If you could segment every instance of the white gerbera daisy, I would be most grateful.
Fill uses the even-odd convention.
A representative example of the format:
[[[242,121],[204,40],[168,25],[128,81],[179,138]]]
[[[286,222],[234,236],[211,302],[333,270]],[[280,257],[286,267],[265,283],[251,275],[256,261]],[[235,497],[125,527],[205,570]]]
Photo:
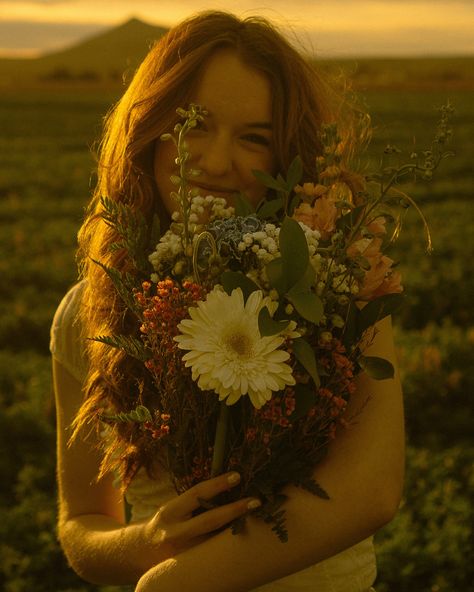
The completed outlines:
[[[248,395],[253,405],[258,409],[272,397],[272,391],[280,391],[287,385],[296,384],[289,365],[285,363],[289,358],[289,353],[279,348],[285,339],[281,334],[261,337],[258,326],[258,318],[260,310],[269,303],[260,290],[252,293],[245,304],[241,288],[234,289],[230,296],[217,287],[207,295],[206,300],[198,302],[196,307],[192,307],[189,311],[191,318],[183,320],[178,326],[181,334],[175,337],[179,348],[189,351],[183,357],[187,367],[192,368],[192,377],[202,390],[214,390],[219,396],[219,400],[226,400],[227,405],[232,405],[243,395]]]

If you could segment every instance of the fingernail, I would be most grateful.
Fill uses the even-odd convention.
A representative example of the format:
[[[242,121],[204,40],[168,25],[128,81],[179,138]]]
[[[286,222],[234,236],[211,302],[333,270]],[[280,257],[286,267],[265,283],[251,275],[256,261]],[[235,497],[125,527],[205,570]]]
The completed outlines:
[[[236,472],[232,472],[234,473],[230,473],[227,477],[227,480],[230,485],[234,485],[238,483],[240,480],[240,474]]]
[[[248,502],[247,507],[250,510],[256,509],[262,505],[261,501],[257,499],[253,499]]]

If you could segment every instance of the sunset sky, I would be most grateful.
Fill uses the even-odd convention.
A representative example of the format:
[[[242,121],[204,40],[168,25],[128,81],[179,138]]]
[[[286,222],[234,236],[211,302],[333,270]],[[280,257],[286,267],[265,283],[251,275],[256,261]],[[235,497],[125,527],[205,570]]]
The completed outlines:
[[[282,25],[285,30],[292,30],[304,47],[323,56],[364,55],[472,55],[474,51],[474,0],[238,0],[226,0],[203,2],[187,0],[37,0],[28,2],[20,0],[0,0],[0,55],[32,56],[62,48],[132,17],[136,17],[154,24],[169,26],[196,11],[211,8],[229,10],[240,14],[261,14]]]

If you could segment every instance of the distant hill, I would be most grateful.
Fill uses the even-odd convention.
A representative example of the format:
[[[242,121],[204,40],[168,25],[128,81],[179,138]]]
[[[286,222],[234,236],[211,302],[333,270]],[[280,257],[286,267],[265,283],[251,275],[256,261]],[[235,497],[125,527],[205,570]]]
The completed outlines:
[[[54,85],[72,85],[91,86],[96,85],[117,86],[121,84],[124,76],[128,80],[146,54],[153,42],[161,37],[168,29],[133,18],[123,24],[91,37],[69,48],[34,59],[17,58],[0,59],[0,88],[23,88]],[[356,90],[383,89],[397,90],[436,89],[474,89],[473,67],[474,56],[443,58],[358,58],[339,60],[324,60],[323,66],[334,72],[347,72]]]
[[[159,39],[168,29],[155,26],[134,18],[114,28],[88,38],[69,48],[33,59],[16,58],[0,59],[0,86],[16,84],[21,86],[35,82],[57,81],[112,82],[121,80],[123,75],[135,70],[144,57],[155,40]]]

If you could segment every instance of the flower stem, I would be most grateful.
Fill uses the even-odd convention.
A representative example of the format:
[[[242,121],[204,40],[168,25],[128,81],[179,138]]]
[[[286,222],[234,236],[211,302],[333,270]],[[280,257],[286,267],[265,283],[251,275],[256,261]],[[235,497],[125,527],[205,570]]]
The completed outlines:
[[[211,469],[211,477],[214,477],[222,473],[224,460],[225,456],[226,442],[230,412],[229,407],[223,400],[220,405],[220,413],[217,422]]]

